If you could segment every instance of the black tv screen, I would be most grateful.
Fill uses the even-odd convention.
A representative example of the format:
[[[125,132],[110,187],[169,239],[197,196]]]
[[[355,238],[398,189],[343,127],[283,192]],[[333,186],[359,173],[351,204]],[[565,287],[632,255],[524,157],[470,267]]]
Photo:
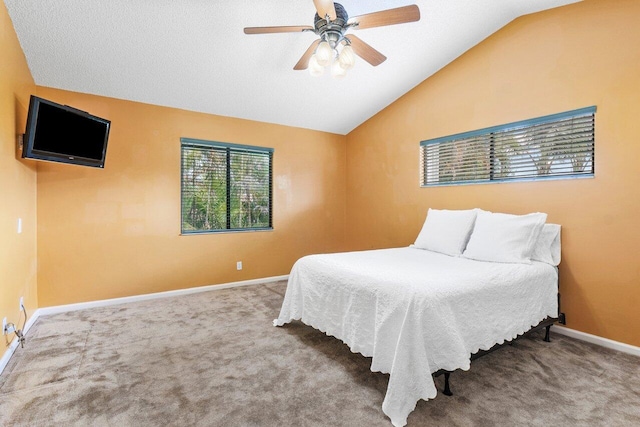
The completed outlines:
[[[58,104],[35,96],[31,96],[23,147],[22,157],[88,166],[103,168],[104,166],[110,123],[110,121],[71,107]]]

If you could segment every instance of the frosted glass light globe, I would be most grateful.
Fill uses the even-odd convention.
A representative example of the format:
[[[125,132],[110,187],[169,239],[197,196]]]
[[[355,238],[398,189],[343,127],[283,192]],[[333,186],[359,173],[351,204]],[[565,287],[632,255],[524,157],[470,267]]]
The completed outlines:
[[[352,47],[350,45],[346,45],[342,50],[338,58],[340,64],[343,69],[348,70],[352,68],[355,64],[355,54]]]
[[[343,78],[346,76],[347,70],[342,67],[339,61],[335,61],[337,62],[334,62],[331,68],[331,73],[332,77],[339,79]]]
[[[318,64],[323,67],[329,65],[333,57],[333,50],[328,42],[322,41],[318,46],[315,53],[316,59]]]
[[[320,76],[324,73],[325,68],[319,65],[317,61],[316,55],[315,54],[310,57],[308,66],[310,74],[315,77]]]

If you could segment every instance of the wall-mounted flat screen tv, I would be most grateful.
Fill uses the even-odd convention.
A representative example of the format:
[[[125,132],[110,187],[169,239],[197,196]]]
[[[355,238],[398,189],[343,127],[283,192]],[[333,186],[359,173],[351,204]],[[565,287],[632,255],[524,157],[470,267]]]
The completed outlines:
[[[37,97],[31,96],[26,129],[23,141],[22,158],[28,158],[102,168],[104,167],[110,125],[110,121],[105,119],[94,116],[86,112]]]

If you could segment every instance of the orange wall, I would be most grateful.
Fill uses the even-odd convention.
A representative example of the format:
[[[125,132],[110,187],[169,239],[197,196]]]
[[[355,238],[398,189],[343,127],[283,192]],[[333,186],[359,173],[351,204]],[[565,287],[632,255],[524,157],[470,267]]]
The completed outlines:
[[[346,160],[345,136],[192,112],[46,88],[37,87],[38,96],[75,107],[111,120],[111,130],[104,170],[63,164],[39,162],[38,167],[38,293],[41,306],[46,306],[118,297],[287,274],[295,260],[309,253],[342,250],[344,245]],[[274,148],[274,231],[180,236],[180,137],[184,137],[269,147]],[[236,261],[243,261],[243,271],[236,271]]]
[[[34,166],[21,160],[17,145],[17,135],[24,133],[29,100],[29,96],[35,89],[34,83],[4,4],[0,2],[0,207],[0,323],[5,316],[9,322],[18,323],[20,328],[25,318],[20,318],[19,297],[23,297],[28,312],[32,314],[37,305],[36,272],[36,174]],[[0,339],[0,358],[5,352],[6,339],[3,335]],[[22,234],[17,233],[17,218],[22,218],[23,230]]]
[[[562,306],[570,328],[638,346],[640,342],[640,168],[640,18],[640,2],[636,0],[587,0],[581,3],[519,18],[472,49],[348,135],[347,142],[347,241],[353,249],[409,245],[414,242],[429,207],[454,209],[478,207],[489,210],[516,213],[541,211],[549,213],[549,221],[563,225],[561,277]],[[423,188],[419,187],[419,141],[569,110],[596,104],[596,175],[594,179]]]

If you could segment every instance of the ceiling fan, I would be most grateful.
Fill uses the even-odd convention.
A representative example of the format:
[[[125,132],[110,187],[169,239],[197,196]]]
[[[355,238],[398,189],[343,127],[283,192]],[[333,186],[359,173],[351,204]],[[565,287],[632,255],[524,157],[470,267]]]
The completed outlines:
[[[248,27],[244,28],[244,34],[258,34],[313,31],[320,38],[311,44],[295,66],[293,70],[303,70],[309,68],[312,75],[320,75],[324,73],[325,67],[331,65],[331,72],[334,77],[343,77],[348,69],[352,68],[355,62],[355,54],[372,65],[376,66],[387,60],[385,56],[353,34],[345,35],[348,29],[363,29],[418,21],[420,17],[420,12],[417,4],[380,11],[349,18],[348,14],[343,6],[330,0],[313,0],[317,12],[314,18],[314,26],[290,26]]]

